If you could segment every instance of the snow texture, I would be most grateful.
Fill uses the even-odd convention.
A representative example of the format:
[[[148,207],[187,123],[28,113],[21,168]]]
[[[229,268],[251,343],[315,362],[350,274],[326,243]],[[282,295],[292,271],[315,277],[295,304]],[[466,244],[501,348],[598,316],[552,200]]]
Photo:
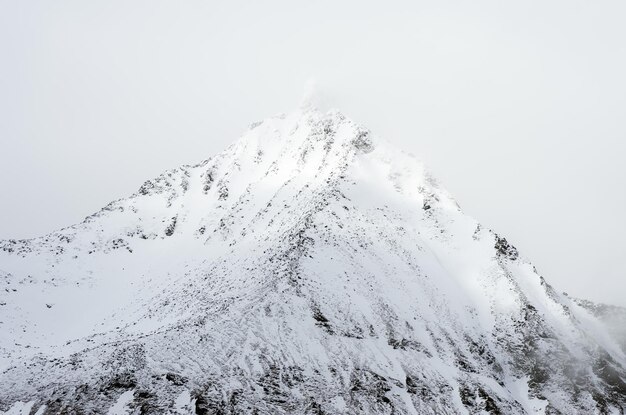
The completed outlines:
[[[108,413],[113,414],[482,414],[623,414],[626,406],[626,311],[579,300],[557,293],[511,243],[468,217],[415,158],[398,151],[337,111],[320,112],[307,104],[295,112],[253,124],[243,137],[219,154],[196,165],[184,165],[145,182],[133,196],[113,202],[78,224],[36,239],[0,241],[0,411],[6,414]]]

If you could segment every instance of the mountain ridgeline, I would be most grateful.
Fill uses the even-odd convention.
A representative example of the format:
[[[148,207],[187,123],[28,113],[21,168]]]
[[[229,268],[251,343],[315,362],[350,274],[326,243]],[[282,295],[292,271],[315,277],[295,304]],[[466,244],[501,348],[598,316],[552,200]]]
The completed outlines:
[[[0,411],[10,414],[598,414],[623,414],[626,409],[626,310],[598,305],[557,293],[511,243],[464,214],[451,196],[426,172],[420,162],[378,138],[337,111],[323,112],[307,108],[257,123],[225,151],[198,164],[182,166],[144,183],[134,195],[115,201],[78,224],[33,240],[0,240]]]

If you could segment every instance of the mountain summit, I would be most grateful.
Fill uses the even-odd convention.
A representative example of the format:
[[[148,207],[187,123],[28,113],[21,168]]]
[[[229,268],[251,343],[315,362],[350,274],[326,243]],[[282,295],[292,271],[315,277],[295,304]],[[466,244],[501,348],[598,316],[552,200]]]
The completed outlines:
[[[615,321],[626,322],[624,310],[573,299],[556,292],[510,242],[465,215],[451,196],[437,184],[417,160],[395,149],[337,111],[323,113],[308,105],[295,112],[253,124],[243,137],[219,154],[196,165],[184,165],[145,182],[133,196],[113,202],[78,224],[36,239],[0,241],[0,411],[11,414],[481,414],[623,414],[626,408],[626,337]]]

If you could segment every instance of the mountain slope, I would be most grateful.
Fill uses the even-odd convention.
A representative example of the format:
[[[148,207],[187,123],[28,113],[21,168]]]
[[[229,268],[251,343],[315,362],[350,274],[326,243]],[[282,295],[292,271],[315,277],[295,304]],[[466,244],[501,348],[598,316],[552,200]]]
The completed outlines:
[[[0,273],[2,277],[0,409],[14,413],[343,413],[405,413],[409,414],[476,413],[623,413],[626,405],[626,358],[620,340],[585,304],[555,292],[511,244],[468,217],[416,160],[380,140],[338,112],[321,113],[310,108],[257,123],[227,150],[201,163],[169,171],[145,184],[131,197],[114,202],[79,224],[37,239],[0,242]]]

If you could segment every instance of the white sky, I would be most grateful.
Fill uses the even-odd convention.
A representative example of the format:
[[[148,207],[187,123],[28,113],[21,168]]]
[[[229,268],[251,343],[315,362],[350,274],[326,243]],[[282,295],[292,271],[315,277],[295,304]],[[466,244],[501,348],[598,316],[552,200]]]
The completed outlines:
[[[513,242],[557,289],[590,299],[626,305],[626,214],[626,1],[524,1],[426,2],[302,1],[264,2],[69,0],[44,1],[0,0],[0,239],[33,237],[80,221],[110,201],[133,193],[142,182],[166,169],[207,158],[237,138],[251,122],[297,106],[306,80],[314,76],[341,110],[379,135],[423,159],[468,213]]]

